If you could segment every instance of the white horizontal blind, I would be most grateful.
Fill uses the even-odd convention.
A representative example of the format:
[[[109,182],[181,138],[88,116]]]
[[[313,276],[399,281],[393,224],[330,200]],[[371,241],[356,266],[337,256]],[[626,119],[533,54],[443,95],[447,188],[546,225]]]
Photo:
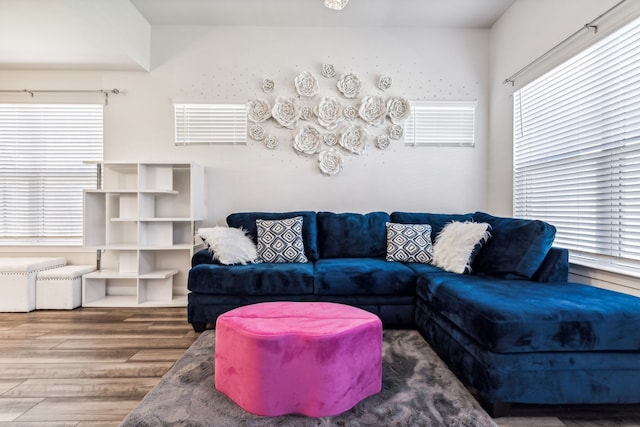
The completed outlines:
[[[231,145],[246,144],[247,125],[246,104],[174,104],[175,118],[175,145],[212,144]]]
[[[405,124],[405,144],[413,146],[462,146],[473,147],[475,142],[475,113],[477,105],[476,101],[411,101],[411,113]]]
[[[95,166],[84,164],[84,160],[102,160],[103,150],[103,106],[99,104],[0,104],[0,244],[44,243],[59,244],[82,244],[82,189],[96,187],[96,175]]]
[[[514,94],[514,214],[519,217],[544,219],[557,226],[556,244],[573,250],[573,254],[609,267],[640,268],[640,19],[606,38],[520,90]]]

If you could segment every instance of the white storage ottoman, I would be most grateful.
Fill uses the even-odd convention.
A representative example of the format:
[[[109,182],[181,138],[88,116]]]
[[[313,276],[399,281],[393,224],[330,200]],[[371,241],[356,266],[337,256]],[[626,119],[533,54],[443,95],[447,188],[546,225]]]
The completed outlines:
[[[39,272],[53,268],[64,266],[66,263],[66,258],[56,257],[47,258],[43,257],[10,257],[0,258],[0,312],[27,312],[36,309],[36,279]]]
[[[36,285],[36,309],[72,309],[80,306],[82,299],[82,275],[96,270],[96,267],[91,265],[68,265],[48,270],[38,273]]]

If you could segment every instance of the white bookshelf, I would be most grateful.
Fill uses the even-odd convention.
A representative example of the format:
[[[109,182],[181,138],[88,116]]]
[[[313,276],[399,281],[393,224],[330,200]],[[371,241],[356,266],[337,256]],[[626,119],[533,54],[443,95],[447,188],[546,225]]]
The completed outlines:
[[[84,247],[96,250],[99,269],[83,276],[82,286],[83,290],[82,305],[97,307],[186,306],[187,296],[187,277],[191,258],[198,245],[194,240],[196,223],[204,219],[204,172],[202,167],[193,163],[150,163],[96,162],[98,188],[84,190]]]

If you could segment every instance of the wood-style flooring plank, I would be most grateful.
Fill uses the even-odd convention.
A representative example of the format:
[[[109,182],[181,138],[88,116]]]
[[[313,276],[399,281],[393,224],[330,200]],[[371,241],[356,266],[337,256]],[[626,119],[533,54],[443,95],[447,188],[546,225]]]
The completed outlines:
[[[113,362],[107,363],[32,363],[0,364],[0,380],[4,380],[36,378],[94,378],[98,379],[109,378],[127,378],[131,379],[143,377],[162,377],[173,365],[174,361],[152,362],[145,362],[139,363],[129,361],[122,363]]]
[[[52,421],[56,422],[65,421],[109,421],[120,422],[136,407],[139,402],[137,399],[130,400],[122,399],[95,399],[79,398],[64,399],[48,398],[34,406],[15,420],[23,422],[30,421]]]

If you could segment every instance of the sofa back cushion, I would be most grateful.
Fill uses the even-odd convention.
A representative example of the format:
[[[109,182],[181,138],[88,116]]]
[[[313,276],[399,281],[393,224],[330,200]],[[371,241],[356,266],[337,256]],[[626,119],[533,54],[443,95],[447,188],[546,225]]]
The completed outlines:
[[[310,261],[314,261],[318,259],[319,255],[318,246],[318,229],[316,213],[312,211],[297,211],[293,212],[243,212],[230,214],[226,219],[227,223],[230,227],[241,227],[245,229],[257,245],[257,230],[256,219],[269,220],[278,220],[292,218],[300,216],[303,218],[302,232],[302,236],[306,258]]]
[[[386,222],[390,221],[389,213],[382,212],[373,212],[365,214],[349,213],[318,212],[317,216],[318,222],[318,239],[321,258],[351,258],[382,257],[386,256]]]
[[[543,262],[554,241],[556,231],[555,227],[543,221],[496,217],[486,213],[476,212],[472,218],[477,222],[485,222],[491,224],[491,237],[476,257],[472,267],[474,271],[488,274],[509,279],[531,279]]]
[[[469,213],[465,214],[447,214],[431,213],[409,212],[392,212],[390,216],[391,222],[403,224],[429,224],[432,229],[431,234],[432,242],[435,242],[437,236],[444,227],[449,223],[454,221],[461,222],[471,221],[473,218],[473,214]]]

